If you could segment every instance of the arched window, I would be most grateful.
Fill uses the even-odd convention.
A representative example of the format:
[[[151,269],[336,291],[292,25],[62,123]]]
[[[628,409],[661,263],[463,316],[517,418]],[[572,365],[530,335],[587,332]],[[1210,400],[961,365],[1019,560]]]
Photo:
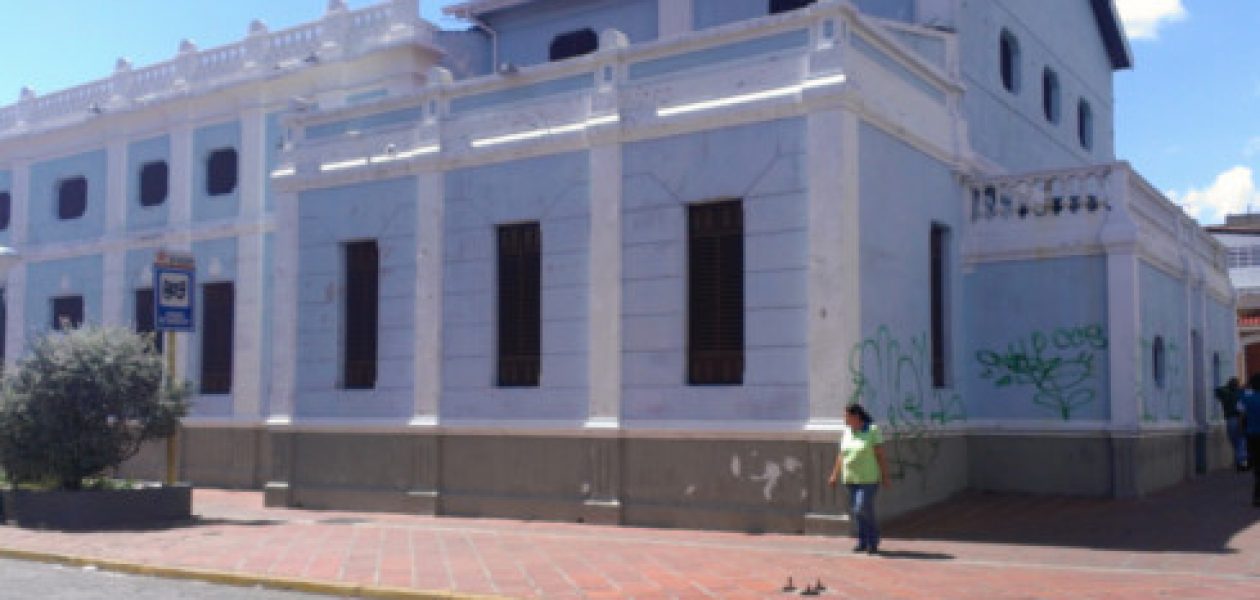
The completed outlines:
[[[1018,39],[1008,30],[1003,30],[1000,39],[1000,71],[1003,87],[1013,93],[1018,93],[1020,85],[1020,49]]]
[[[558,61],[595,52],[598,48],[599,43],[597,34],[590,28],[583,29],[560,34],[554,38],[550,46],[549,57],[550,61]]]
[[[1162,336],[1156,336],[1153,341],[1152,346],[1152,372],[1154,381],[1156,386],[1161,389],[1165,387],[1166,379],[1166,358],[1165,343]]]
[[[1092,108],[1087,100],[1081,99],[1078,105],[1078,136],[1081,147],[1087,150],[1092,150],[1094,143],[1094,125],[1092,112]]]
[[[1052,123],[1059,123],[1061,112],[1060,103],[1060,87],[1058,75],[1053,69],[1046,67],[1043,72],[1043,110],[1046,120]]]

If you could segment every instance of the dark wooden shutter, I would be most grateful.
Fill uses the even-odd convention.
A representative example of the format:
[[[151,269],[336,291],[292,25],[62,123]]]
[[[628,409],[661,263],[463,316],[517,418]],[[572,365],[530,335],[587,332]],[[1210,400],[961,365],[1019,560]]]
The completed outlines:
[[[0,231],[6,230],[9,228],[11,217],[11,192],[5,191],[0,193]]]
[[[688,383],[695,385],[720,384],[742,384],[744,368],[744,238],[742,202],[737,200],[694,205],[688,208],[689,255],[688,297],[689,301],[688,336]]]
[[[948,228],[934,224],[931,230],[930,253],[931,342],[933,386],[939,388],[946,387],[948,383],[948,374],[947,351],[948,347],[947,330],[947,293]]]
[[[379,291],[379,250],[376,241],[364,241],[345,244],[345,276],[346,292],[345,311],[344,368],[343,377],[344,387],[351,389],[370,389],[375,387],[377,371]]]
[[[549,49],[549,57],[550,61],[556,61],[592,53],[598,49],[598,35],[591,29],[587,28],[557,35],[553,40]]]
[[[57,214],[59,219],[66,220],[82,217],[86,210],[87,194],[87,180],[83,177],[74,177],[60,182],[58,186],[58,193]]]
[[[7,293],[5,289],[0,288],[0,370],[2,370],[5,362],[6,354],[7,318]]]
[[[498,232],[498,385],[506,387],[530,387],[539,385],[541,365],[541,227],[535,222],[500,226]]]
[[[237,152],[234,148],[223,148],[212,152],[207,161],[207,174],[206,185],[207,192],[210,196],[229,194],[235,190],[237,185],[237,171],[238,167]]]
[[[161,332],[155,332],[155,302],[152,288],[136,289],[134,296],[135,298],[134,315],[135,329],[137,333],[149,334],[153,336],[154,349],[160,353],[163,348],[163,338]]]
[[[232,381],[234,310],[234,284],[229,282],[207,284],[203,285],[203,326],[200,331],[201,341],[201,394],[230,394]]]
[[[82,325],[84,318],[84,301],[82,296],[65,296],[52,299],[52,326],[54,330],[63,330],[66,323],[71,328],[77,328]]]
[[[795,10],[812,4],[817,0],[770,0],[769,7],[769,14],[775,14]]]

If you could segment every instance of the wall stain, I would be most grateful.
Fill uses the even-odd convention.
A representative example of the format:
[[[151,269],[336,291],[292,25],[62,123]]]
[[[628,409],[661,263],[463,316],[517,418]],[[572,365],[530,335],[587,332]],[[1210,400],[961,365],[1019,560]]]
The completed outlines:
[[[1064,421],[1071,420],[1075,411],[1097,400],[1098,366],[1097,353],[1109,347],[1103,326],[1096,324],[1076,327],[1067,327],[1032,333],[1026,338],[1010,343],[1005,350],[977,350],[975,357],[981,368],[980,379],[991,380],[997,388],[1018,387],[1033,387],[1032,404],[1053,411]]]

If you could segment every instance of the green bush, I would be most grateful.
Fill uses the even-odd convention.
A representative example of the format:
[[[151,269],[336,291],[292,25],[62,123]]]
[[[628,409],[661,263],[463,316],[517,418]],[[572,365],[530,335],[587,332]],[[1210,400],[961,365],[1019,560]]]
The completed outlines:
[[[5,379],[3,404],[0,408],[0,465],[12,484],[50,483],[59,489],[81,490],[84,479],[117,467],[137,453],[145,441],[172,436],[187,411],[186,385],[163,386],[163,358],[153,351],[152,339],[121,327],[87,327],[62,333],[50,333],[35,340],[29,353]]]

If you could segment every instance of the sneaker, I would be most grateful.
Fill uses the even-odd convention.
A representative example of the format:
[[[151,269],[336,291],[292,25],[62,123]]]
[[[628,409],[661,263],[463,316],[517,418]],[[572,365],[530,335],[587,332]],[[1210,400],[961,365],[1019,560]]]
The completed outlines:
[[[858,545],[854,547],[852,551],[856,553],[859,553],[868,551],[868,548],[863,544],[858,544]]]
[[[868,554],[872,555],[876,555],[879,553],[878,546],[879,545],[871,545],[867,550]]]

